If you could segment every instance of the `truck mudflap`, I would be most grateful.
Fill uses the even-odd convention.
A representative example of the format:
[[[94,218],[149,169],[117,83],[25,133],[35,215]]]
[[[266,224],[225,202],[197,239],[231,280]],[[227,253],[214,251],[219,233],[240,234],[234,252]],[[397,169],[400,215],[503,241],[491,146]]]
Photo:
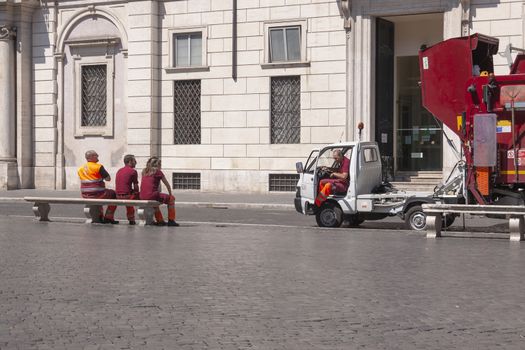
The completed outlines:
[[[298,197],[294,198],[294,203],[296,211],[302,214],[304,214],[303,210],[302,209],[301,197],[297,198]]]

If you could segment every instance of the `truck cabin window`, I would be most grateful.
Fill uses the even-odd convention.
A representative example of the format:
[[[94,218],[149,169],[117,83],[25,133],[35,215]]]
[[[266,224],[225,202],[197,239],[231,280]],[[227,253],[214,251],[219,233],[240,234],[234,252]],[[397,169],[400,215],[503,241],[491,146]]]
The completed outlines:
[[[342,148],[338,147],[339,148],[334,148],[326,149],[320,154],[319,159],[317,165],[319,169],[319,167],[338,168],[340,165],[334,160],[333,156],[333,152],[337,150],[339,150],[342,152],[343,156],[349,159],[351,158],[352,148],[350,147],[346,148]]]
[[[365,163],[376,162],[378,161],[378,156],[376,152],[376,149],[372,148],[365,148],[363,151],[363,155],[364,161]]]

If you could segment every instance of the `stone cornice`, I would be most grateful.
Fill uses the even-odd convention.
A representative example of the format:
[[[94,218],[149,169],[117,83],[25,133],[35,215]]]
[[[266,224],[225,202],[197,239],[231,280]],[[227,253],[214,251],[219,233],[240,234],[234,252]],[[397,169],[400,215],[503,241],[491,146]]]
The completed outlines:
[[[4,25],[0,25],[0,40],[5,40],[16,37],[16,27],[12,26]]]
[[[342,15],[344,18],[344,28],[348,30],[351,29],[351,24],[350,20],[351,16],[351,0],[338,0],[340,4],[340,11]]]
[[[41,1],[37,0],[0,0],[0,4],[4,4],[21,5],[39,5]]]
[[[2,6],[19,7],[39,7],[40,5],[40,1],[38,0],[0,0],[0,9]]]

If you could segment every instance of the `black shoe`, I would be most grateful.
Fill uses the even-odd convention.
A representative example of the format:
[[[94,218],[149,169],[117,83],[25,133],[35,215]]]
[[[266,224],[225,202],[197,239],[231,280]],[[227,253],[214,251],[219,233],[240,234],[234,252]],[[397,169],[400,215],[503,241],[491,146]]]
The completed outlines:
[[[155,222],[154,225],[157,226],[166,226],[166,222],[164,221],[160,221],[162,222]]]
[[[113,220],[114,219],[109,219],[105,218],[104,221],[104,223],[113,224],[119,224],[119,221]]]
[[[136,225],[136,221],[132,220],[129,220],[129,225]]]
[[[176,227],[180,226],[177,222],[173,220],[169,220],[167,224],[167,226]]]

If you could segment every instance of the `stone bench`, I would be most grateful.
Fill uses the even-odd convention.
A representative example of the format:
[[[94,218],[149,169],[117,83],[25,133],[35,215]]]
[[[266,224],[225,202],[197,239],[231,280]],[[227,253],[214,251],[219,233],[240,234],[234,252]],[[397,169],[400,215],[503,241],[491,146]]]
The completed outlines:
[[[509,206],[487,205],[475,205],[453,204],[422,204],[423,211],[427,214],[426,219],[426,234],[427,238],[432,238],[441,237],[442,223],[443,215],[450,214],[464,214],[487,215],[499,215],[509,218],[510,241],[523,241],[525,230],[525,206]]]
[[[33,203],[33,211],[36,217],[41,221],[49,221],[50,204],[75,204],[84,205],[84,214],[86,217],[86,223],[95,223],[99,222],[100,214],[102,206],[112,205],[119,206],[138,206],[137,213],[139,220],[138,224],[142,226],[153,224],[154,208],[163,204],[153,200],[132,200],[110,199],[96,199],[74,198],[39,197],[24,197],[24,200]]]

